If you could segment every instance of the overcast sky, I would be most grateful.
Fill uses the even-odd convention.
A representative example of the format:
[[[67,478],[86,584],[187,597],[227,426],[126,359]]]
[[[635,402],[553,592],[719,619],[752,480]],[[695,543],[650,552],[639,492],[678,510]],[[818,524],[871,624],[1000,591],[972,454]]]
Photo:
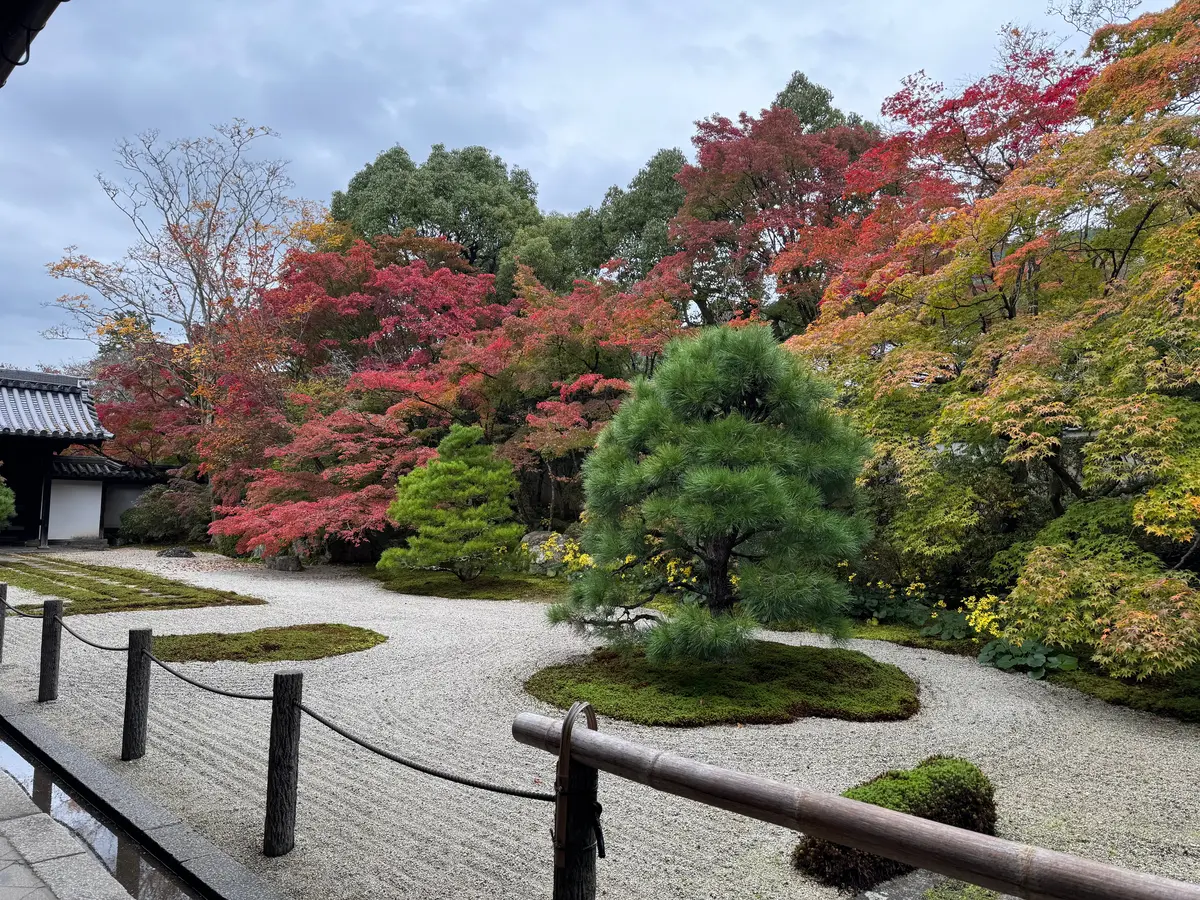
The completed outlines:
[[[76,0],[61,5],[32,47],[32,60],[0,90],[0,362],[27,367],[88,357],[88,345],[43,339],[39,332],[60,320],[58,311],[43,306],[70,286],[47,277],[43,268],[72,243],[95,258],[117,259],[132,236],[95,181],[97,171],[112,171],[114,142],[153,127],[169,138],[199,136],[212,124],[240,117],[280,132],[273,154],[291,160],[297,195],[325,202],[366,162],[397,142],[420,161],[434,142],[456,147],[479,143],[534,174],[543,210],[573,211],[599,201],[608,184],[625,183],[658,148],[676,146],[689,151],[694,121],[711,114],[758,110],[769,103],[796,68],[833,90],[838,106],[877,118],[880,103],[906,74],[922,69],[951,85],[988,70],[998,30],[1008,21],[1068,33],[1069,26],[1045,13],[1045,0],[926,0],[922,2],[773,0],[369,0]]]

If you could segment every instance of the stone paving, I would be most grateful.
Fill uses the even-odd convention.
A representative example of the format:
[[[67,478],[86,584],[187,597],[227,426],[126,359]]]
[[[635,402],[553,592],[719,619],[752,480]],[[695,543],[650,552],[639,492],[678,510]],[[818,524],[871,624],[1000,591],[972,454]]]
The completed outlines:
[[[130,900],[130,896],[108,872],[100,861],[67,829],[39,809],[15,781],[0,771],[0,900]]]

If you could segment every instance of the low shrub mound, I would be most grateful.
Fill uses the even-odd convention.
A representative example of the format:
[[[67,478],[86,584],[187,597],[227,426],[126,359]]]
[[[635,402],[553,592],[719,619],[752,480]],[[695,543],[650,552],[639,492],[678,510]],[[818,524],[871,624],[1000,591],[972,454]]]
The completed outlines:
[[[65,600],[64,614],[72,615],[126,611],[176,609],[237,605],[261,605],[266,601],[232,591],[203,588],[133,569],[80,563],[41,554],[23,554],[0,559],[0,580],[18,588]],[[20,607],[23,611],[37,612],[41,604],[25,604]]]
[[[772,642],[756,642],[743,657],[730,661],[650,663],[640,650],[596,650],[587,661],[551,666],[536,673],[525,682],[526,690],[535,697],[565,709],[578,700],[589,701],[598,713],[638,724],[685,727],[724,724],[782,723],[809,716],[865,721],[905,719],[918,712],[917,685],[897,667],[878,662],[857,651],[786,645]]]
[[[912,769],[890,771],[844,792],[842,796],[954,826],[986,834],[994,834],[996,818],[993,786],[976,766],[963,759],[934,755]],[[913,870],[911,866],[821,839],[805,836],[795,848],[792,858],[793,865],[803,873],[825,884],[849,891],[863,891]]]
[[[1051,674],[1048,678],[1052,683],[1073,688],[1111,704],[1171,717],[1187,722],[1200,722],[1200,666],[1167,676],[1153,676],[1140,681],[1133,679],[1118,679],[1107,675],[1093,665],[1085,665],[1078,670]]]
[[[196,661],[235,661],[253,663],[263,662],[312,660],[366,650],[385,642],[388,637],[369,629],[341,624],[321,623],[268,628],[238,633],[209,633],[155,636],[153,644],[154,653],[165,661],[183,662]]]

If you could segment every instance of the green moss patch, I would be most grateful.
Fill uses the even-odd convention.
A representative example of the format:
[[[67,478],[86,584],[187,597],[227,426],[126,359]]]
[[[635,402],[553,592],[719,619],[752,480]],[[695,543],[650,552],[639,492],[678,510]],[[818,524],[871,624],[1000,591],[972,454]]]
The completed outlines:
[[[264,600],[230,591],[197,587],[137,570],[108,566],[79,563],[37,554],[24,554],[13,557],[0,557],[0,579],[15,587],[68,601],[64,609],[65,615],[144,610],[180,609],[216,606],[265,604]],[[37,612],[40,604],[27,604],[20,607],[23,611]]]
[[[994,834],[996,818],[993,786],[983,773],[969,761],[936,755],[927,759],[912,769],[890,771],[844,792],[842,796],[927,819],[986,834]],[[911,866],[821,839],[805,836],[796,847],[792,857],[793,865],[806,875],[843,890],[863,891],[913,870]]]
[[[998,900],[1000,895],[988,889],[962,882],[954,881],[948,881],[927,890],[923,895],[922,900]]]
[[[597,650],[586,662],[557,665],[538,671],[524,683],[527,691],[535,697],[563,708],[578,700],[588,701],[601,714],[645,725],[690,726],[743,723],[783,723],[807,716],[862,720],[893,720],[911,717],[919,708],[916,684],[897,667],[876,661],[858,651],[792,646],[771,642],[756,642],[746,657],[735,661],[650,664],[640,651]]]
[[[520,574],[485,574],[465,583],[452,573],[434,570],[396,568],[382,572],[371,569],[370,574],[377,579],[388,589],[401,593],[457,599],[471,599],[555,602],[565,597],[567,585],[566,579]]]
[[[1172,717],[1186,722],[1200,722],[1200,666],[1170,676],[1154,677],[1140,681],[1112,678],[1090,666],[1085,665],[1074,671],[1051,674],[1046,679],[1057,685],[1070,687],[1112,704]]]
[[[369,629],[341,624],[321,623],[266,628],[248,632],[228,633],[209,633],[155,636],[153,644],[155,654],[166,661],[235,661],[253,663],[263,662],[312,660],[366,650],[386,641],[386,636]]]

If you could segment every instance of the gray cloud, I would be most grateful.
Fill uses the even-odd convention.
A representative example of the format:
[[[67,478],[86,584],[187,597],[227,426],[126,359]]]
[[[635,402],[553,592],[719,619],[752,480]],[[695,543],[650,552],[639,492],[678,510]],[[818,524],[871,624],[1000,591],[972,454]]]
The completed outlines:
[[[93,182],[97,170],[111,170],[114,142],[152,127],[169,137],[191,136],[238,115],[281,132],[276,154],[291,160],[298,195],[324,201],[367,161],[397,142],[421,159],[431,143],[483,144],[534,173],[543,208],[571,211],[599,200],[610,183],[623,183],[661,146],[688,148],[695,120],[716,112],[732,115],[765,106],[797,67],[831,88],[840,106],[872,116],[903,75],[920,68],[952,84],[986,69],[999,27],[1009,21],[1069,31],[1043,15],[1044,0],[1016,0],[1000,8],[984,2],[853,0],[836,4],[799,4],[791,0],[691,0],[619,0],[560,3],[549,0],[368,0],[348,6],[335,0],[210,0],[190,4],[154,0],[63,3],[33,47],[32,59],[0,92],[0,362],[30,365],[86,356],[86,347],[43,340],[38,334],[59,318],[41,305],[70,288],[46,276],[44,266],[71,243],[99,258],[117,257],[131,239],[126,225]]]

